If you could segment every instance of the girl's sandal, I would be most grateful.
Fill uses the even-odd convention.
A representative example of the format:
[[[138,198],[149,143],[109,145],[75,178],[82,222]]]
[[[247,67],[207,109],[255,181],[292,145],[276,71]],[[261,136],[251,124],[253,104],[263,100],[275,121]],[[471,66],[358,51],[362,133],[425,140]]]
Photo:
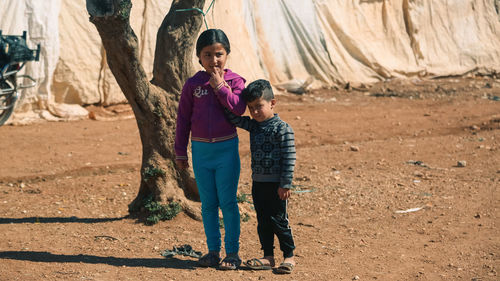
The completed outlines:
[[[209,253],[205,255],[198,260],[198,265],[202,267],[214,267],[218,266],[220,262],[220,256],[219,258],[218,254],[209,252]]]
[[[222,270],[236,270],[241,265],[242,261],[238,257],[228,256],[224,258],[219,265],[219,269]]]

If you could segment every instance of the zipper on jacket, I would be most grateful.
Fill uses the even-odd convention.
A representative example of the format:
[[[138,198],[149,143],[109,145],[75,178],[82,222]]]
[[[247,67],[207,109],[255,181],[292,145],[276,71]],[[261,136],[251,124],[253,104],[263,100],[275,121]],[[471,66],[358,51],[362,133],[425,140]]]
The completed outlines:
[[[214,96],[215,98],[215,93],[212,92],[210,95],[209,110],[209,114],[208,119],[209,121],[208,126],[209,138],[210,142],[214,142],[212,140],[213,138],[212,129],[212,125],[213,121],[212,119],[213,101]]]

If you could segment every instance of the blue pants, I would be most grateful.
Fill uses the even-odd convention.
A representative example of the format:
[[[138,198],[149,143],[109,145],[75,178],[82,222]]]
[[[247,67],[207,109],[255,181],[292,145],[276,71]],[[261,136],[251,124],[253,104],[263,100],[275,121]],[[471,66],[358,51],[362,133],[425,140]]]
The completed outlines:
[[[209,251],[220,251],[221,247],[221,235],[219,227],[219,207],[222,211],[225,233],[224,241],[226,253],[237,253],[239,249],[240,223],[240,216],[236,197],[240,171],[240,162],[238,148],[238,138],[234,138],[229,140],[215,143],[208,143],[192,141],[192,152],[193,168],[198,189],[202,205],[202,218]]]

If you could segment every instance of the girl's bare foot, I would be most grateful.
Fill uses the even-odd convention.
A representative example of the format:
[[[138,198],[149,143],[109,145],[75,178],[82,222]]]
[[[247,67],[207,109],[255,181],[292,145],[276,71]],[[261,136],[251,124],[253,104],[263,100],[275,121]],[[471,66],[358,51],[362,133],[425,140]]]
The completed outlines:
[[[238,255],[238,253],[228,253],[227,255],[222,261],[219,266],[219,269],[224,270],[234,270],[238,269],[242,262]]]
[[[206,267],[214,267],[219,265],[220,259],[219,252],[214,251],[210,251],[209,253],[200,258],[198,262],[199,266]]]

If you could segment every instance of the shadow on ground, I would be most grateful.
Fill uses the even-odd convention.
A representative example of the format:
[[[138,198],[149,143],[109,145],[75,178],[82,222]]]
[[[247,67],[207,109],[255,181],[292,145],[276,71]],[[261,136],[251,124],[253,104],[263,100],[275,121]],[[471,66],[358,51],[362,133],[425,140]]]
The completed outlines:
[[[122,220],[129,217],[127,216],[115,218],[80,218],[73,216],[71,217],[37,217],[15,218],[0,218],[0,224],[4,224],[27,223],[99,223],[115,221]]]
[[[6,259],[27,261],[36,262],[76,263],[99,264],[105,264],[113,266],[141,267],[156,268],[195,269],[197,262],[193,260],[183,260],[171,257],[172,258],[127,258],[105,257],[90,255],[71,255],[55,254],[47,252],[25,251],[5,251],[0,253],[0,259]]]

